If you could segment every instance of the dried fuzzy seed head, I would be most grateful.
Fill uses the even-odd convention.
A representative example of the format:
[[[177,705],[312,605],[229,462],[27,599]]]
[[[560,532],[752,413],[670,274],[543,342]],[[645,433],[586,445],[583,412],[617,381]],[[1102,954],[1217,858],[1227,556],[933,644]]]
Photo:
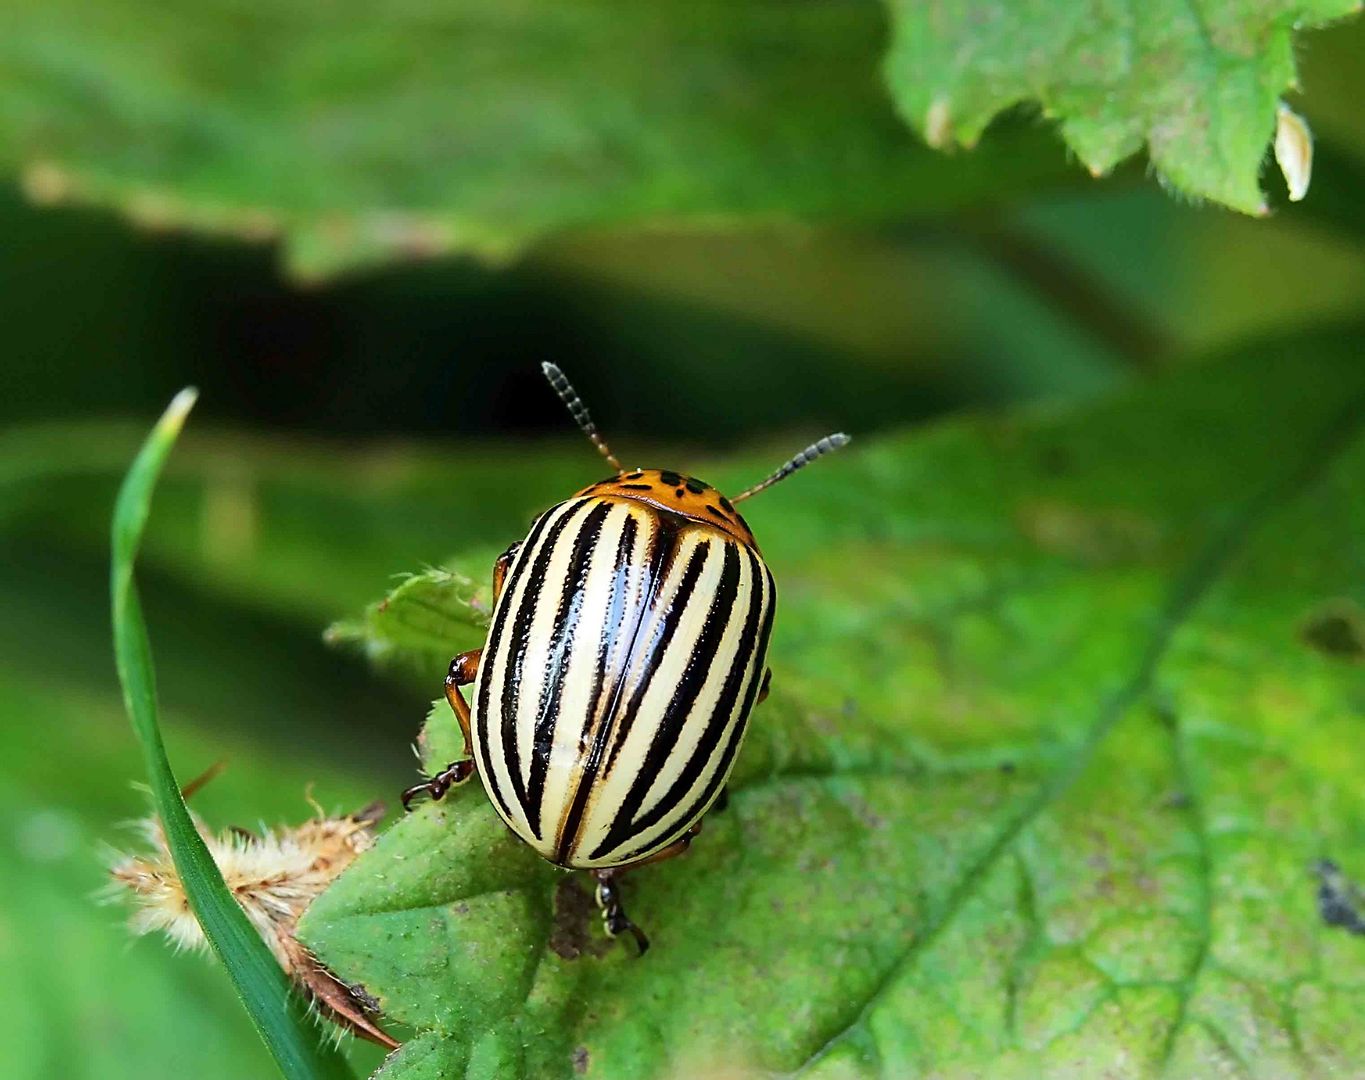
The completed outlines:
[[[397,1045],[365,1017],[366,1008],[295,939],[296,923],[313,900],[375,840],[374,828],[384,810],[376,804],[350,816],[328,817],[321,813],[299,826],[267,830],[258,835],[237,828],[213,833],[196,815],[195,823],[229,890],[291,978],[326,1013],[349,1029],[390,1047]],[[164,933],[176,949],[204,950],[208,945],[175,867],[161,823],[153,816],[135,823],[150,851],[140,854],[116,854],[111,861],[111,895],[131,897],[135,907],[129,927],[137,934]]]
[[[276,938],[281,927],[290,929],[308,906],[361,852],[373,845],[376,814],[367,812],[339,818],[316,817],[297,827],[266,831],[260,836],[237,829],[214,834],[196,818],[196,824],[228,887],[283,964],[286,958]],[[203,949],[206,943],[177,873],[161,824],[156,818],[146,818],[136,824],[151,851],[141,855],[119,855],[110,868],[115,883],[134,897],[137,906],[130,923],[136,933],[164,932],[177,948]]]

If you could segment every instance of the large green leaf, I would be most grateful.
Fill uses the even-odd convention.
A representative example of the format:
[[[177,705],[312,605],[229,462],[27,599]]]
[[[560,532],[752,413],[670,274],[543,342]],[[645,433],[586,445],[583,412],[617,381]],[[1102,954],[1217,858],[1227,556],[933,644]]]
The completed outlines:
[[[1359,11],[1359,0],[1144,0],[1086,0],[1074,3],[1028,3],[1017,0],[969,0],[953,3],[889,0],[894,29],[886,73],[901,112],[933,145],[974,144],[996,113],[1020,101],[1037,101],[1047,116],[1058,120],[1068,145],[1094,174],[1102,176],[1146,145],[1154,168],[1168,184],[1188,195],[1215,200],[1248,213],[1262,214],[1267,207],[1257,179],[1275,130],[1277,101],[1295,84],[1294,31]]]
[[[978,1076],[1315,1075],[1365,1057],[1365,940],[1324,921],[1316,907],[1314,863],[1332,858],[1349,878],[1365,877],[1365,824],[1360,542],[1365,523],[1365,378],[1353,331],[1266,348],[1201,367],[1085,413],[964,421],[865,444],[764,496],[748,514],[780,584],[772,697],[758,712],[731,785],[732,797],[686,857],[627,877],[627,907],[655,941],[642,960],[603,939],[587,890],[512,840],[475,784],[406,818],[311,908],[301,932],[327,963],[421,1033],[388,1064],[384,1076],[677,1076],[790,1072],[813,1076]],[[458,750],[456,726],[442,705],[426,725],[426,762],[444,765]],[[744,463],[707,476],[732,489],[756,470]]]
[[[1070,172],[1060,155],[1003,144],[979,163],[948,163],[923,150],[896,117],[877,76],[885,25],[873,2],[617,4],[601,0],[522,4],[492,0],[386,5],[258,0],[166,4],[150,0],[58,0],[40,5],[8,0],[0,5],[0,164],[26,169],[26,186],[36,198],[110,203],[147,225],[200,227],[254,238],[282,237],[292,269],[311,276],[369,259],[462,250],[502,255],[547,230],[582,225],[685,221],[698,225],[792,217],[858,219],[962,201]],[[1023,133],[1023,143],[1038,149],[1044,141]]]

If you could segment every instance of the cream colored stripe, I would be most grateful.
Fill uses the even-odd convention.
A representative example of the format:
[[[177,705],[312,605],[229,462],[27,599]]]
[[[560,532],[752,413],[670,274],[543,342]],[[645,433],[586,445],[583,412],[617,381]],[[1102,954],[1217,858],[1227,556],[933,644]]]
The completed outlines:
[[[501,638],[492,657],[481,657],[479,676],[476,680],[473,707],[477,716],[482,681],[486,678],[493,680],[489,686],[488,749],[492,767],[492,776],[484,776],[485,788],[496,787],[509,808],[510,816],[505,819],[514,832],[529,842],[533,837],[512,785],[502,738],[502,709],[503,669],[513,642],[516,616],[529,582],[532,564],[549,540],[555,525],[561,518],[575,510],[580,501],[573,500],[553,510],[539,541],[533,550],[519,552],[517,571],[524,565],[524,572],[508,576],[518,578],[513,587],[505,590],[494,613],[494,622],[503,605],[511,605]],[[491,800],[501,815],[501,807],[490,789]],[[482,754],[476,745],[476,760],[482,769]],[[479,725],[473,725],[477,743]]]
[[[591,701],[599,648],[610,605],[617,549],[631,510],[618,503],[606,517],[584,581],[581,612],[566,666],[563,651],[551,664],[562,684],[544,784],[541,809],[541,830],[549,853],[553,854],[559,841],[558,832],[564,812],[576,789],[582,755],[580,740]],[[527,766],[528,788],[535,725],[539,718],[538,699],[523,713],[522,730]],[[624,611],[631,611],[630,597],[639,585],[628,577],[624,584],[627,591]],[[638,557],[627,555],[627,565],[638,579]],[[552,599],[547,593],[545,607],[557,608],[559,591]],[[637,532],[634,551],[638,551],[640,540]]]
[[[644,765],[645,756],[695,648],[710,598],[718,582],[723,564],[723,543],[704,530],[689,529],[680,538],[678,551],[661,586],[651,625],[644,628],[641,638],[642,646],[652,638],[658,621],[679,603],[678,591],[689,561],[698,547],[709,544],[713,549],[663,656],[657,659],[650,671],[632,671],[622,699],[622,713],[641,677],[650,679],[636,717],[609,774],[598,778],[598,791],[583,824],[576,849],[579,855],[586,856],[601,844],[612,827],[622,803]]]
[[[678,804],[678,814],[684,813],[702,795],[722,764],[722,757],[737,724],[748,721],[743,714],[743,707],[750,685],[762,676],[757,663],[759,641],[756,636],[755,645],[748,658],[748,669],[746,675],[741,681],[733,709],[709,762]],[[762,632],[763,621],[772,598],[767,586],[760,559],[759,574],[756,583],[761,594],[753,599],[759,606],[757,620],[758,634]],[[732,768],[742,750],[743,740],[742,735],[727,766],[727,771]],[[678,821],[677,825],[680,830],[688,826],[690,822]]]

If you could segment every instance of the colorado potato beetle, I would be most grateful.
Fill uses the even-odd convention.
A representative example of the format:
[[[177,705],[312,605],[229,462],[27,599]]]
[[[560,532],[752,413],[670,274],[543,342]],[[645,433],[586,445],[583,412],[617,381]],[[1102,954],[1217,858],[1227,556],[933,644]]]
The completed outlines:
[[[483,647],[455,657],[445,681],[445,693],[464,733],[465,757],[403,794],[405,807],[420,792],[436,799],[477,772],[498,815],[519,838],[556,866],[591,871],[608,935],[629,931],[643,954],[649,941],[622,909],[617,878],[624,870],[683,853],[700,830],[703,816],[722,796],[754,706],[769,692],[766,657],[775,608],[775,582],[737,505],[850,440],[842,432],[821,439],[732,500],[698,479],[671,470],[624,469],[605,443],[581,400],[557,366],[546,363],[543,371],[578,425],[616,472],[541,513],[524,539],[513,544],[494,562],[491,628]],[[473,683],[472,705],[460,689]]]

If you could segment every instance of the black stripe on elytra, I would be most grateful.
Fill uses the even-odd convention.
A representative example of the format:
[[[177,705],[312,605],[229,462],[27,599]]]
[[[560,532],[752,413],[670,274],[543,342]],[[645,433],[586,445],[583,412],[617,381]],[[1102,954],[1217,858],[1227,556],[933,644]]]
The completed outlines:
[[[714,798],[720,786],[728,776],[753,707],[757,691],[762,681],[775,610],[775,586],[771,574],[763,567],[763,575],[766,585],[766,608],[761,629],[755,644],[756,650],[752,671],[744,697],[743,705],[717,762],[716,768],[700,796],[681,814],[675,819],[679,827],[677,831],[666,836],[657,838],[648,845],[627,854],[621,862],[629,862],[653,852],[674,841],[695,819]],[[639,822],[637,832],[656,824],[658,818],[653,810],[648,817],[655,819]],[[678,793],[679,800],[690,786],[689,782]],[[764,605],[756,603],[754,611]],[[754,566],[755,574],[761,568]],[[698,758],[709,757],[699,753]]]
[[[617,641],[624,616],[624,605],[626,590],[632,571],[634,541],[637,532],[636,519],[633,513],[627,522],[630,528],[629,544],[624,543],[627,538],[623,535],[622,544],[617,556],[616,573],[607,614],[603,624],[599,641],[598,664],[590,706],[590,716],[595,714],[605,676],[608,653]],[[649,616],[646,610],[641,616],[642,620]],[[583,739],[587,734],[586,725],[583,731]]]
[[[669,646],[695,591],[698,582],[714,545],[703,542],[696,545],[671,600],[669,608],[656,622],[649,646],[639,662],[639,671],[655,672],[666,656]],[[622,714],[603,771],[610,775],[618,755],[628,738],[644,697],[650,688],[652,680],[647,677],[641,679]]]
[[[661,585],[670,571],[676,556],[683,530],[684,519],[670,512],[652,512],[653,531],[643,576],[645,593],[611,689],[611,697],[601,712],[597,730],[580,771],[574,795],[559,835],[556,861],[564,864],[576,840],[589,798],[594,788],[604,749],[610,736],[631,660],[634,654],[639,636],[656,602]],[[599,657],[599,666],[582,737],[587,738],[605,682],[608,655],[624,627],[615,627],[604,631],[603,645]]]
[[[534,524],[526,540],[521,544],[505,579],[491,630],[483,654],[487,669],[481,672],[475,719],[481,758],[480,771],[505,817],[511,818],[510,806],[498,783],[492,765],[489,735],[490,715],[490,688],[495,676],[494,668],[517,586],[527,567],[536,545],[555,512],[562,504],[558,504],[543,513]]]
[[[739,544],[726,541],[722,574],[712,595],[705,622],[676,689],[660,720],[635,780],[622,800],[608,833],[589,857],[596,859],[627,841],[641,830],[634,818],[664,763],[674,750],[681,732],[703,688],[714,675],[713,666],[736,602],[740,575]],[[746,655],[740,652],[731,663],[742,666]]]
[[[592,506],[595,501],[585,499],[559,517],[547,533],[531,564],[517,613],[508,631],[509,639],[500,687],[501,697],[501,749],[513,791],[524,812],[527,804],[525,783],[522,778],[517,735],[519,720],[520,687],[525,671],[530,637],[549,565],[570,522],[580,528],[584,510]]]
[[[564,579],[550,638],[545,651],[545,670],[537,711],[526,797],[523,806],[535,839],[543,839],[540,818],[549,757],[559,716],[559,703],[572,666],[576,632],[587,591],[586,587],[604,524],[615,504],[602,500],[589,513],[577,535]]]
[[[666,793],[648,812],[632,824],[632,830],[638,834],[667,818],[672,810],[679,804],[713,760],[717,748],[733,716],[745,678],[752,666],[763,608],[763,593],[758,587],[762,568],[751,550],[746,549],[750,570],[751,592],[739,643],[718,697],[692,755]]]
[[[596,664],[579,738],[580,749],[586,752],[588,740],[594,721],[604,711],[602,700],[609,664],[615,651],[622,640],[626,592],[614,588],[600,632]],[[643,589],[645,593],[637,621],[630,629],[632,637],[647,614],[647,606],[657,585],[649,576],[649,568],[659,566],[668,537],[663,530],[652,528],[641,568]],[[618,576],[614,584],[628,578],[630,567],[618,563]],[[628,656],[622,658],[621,667],[625,666]],[[672,556],[669,552],[666,557],[671,561]],[[633,512],[630,520],[636,520]],[[618,688],[613,684],[613,693]]]

